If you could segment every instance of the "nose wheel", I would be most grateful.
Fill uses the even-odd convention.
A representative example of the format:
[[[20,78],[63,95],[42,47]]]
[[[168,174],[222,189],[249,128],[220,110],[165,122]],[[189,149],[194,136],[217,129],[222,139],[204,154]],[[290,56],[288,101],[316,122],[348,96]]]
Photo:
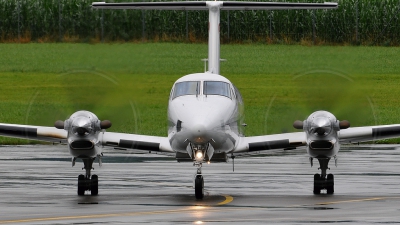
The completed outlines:
[[[334,192],[334,178],[333,174],[328,174],[326,182],[326,186],[327,194],[333,194]]]
[[[328,165],[330,158],[318,158],[319,164],[320,164],[321,174],[315,174],[314,177],[314,182],[313,193],[317,195],[321,193],[321,190],[326,189],[328,195],[329,194],[333,194],[334,192],[334,176],[335,175],[331,174],[326,175],[326,171],[328,168],[329,170]]]
[[[204,195],[204,180],[202,175],[196,175],[195,182],[195,195],[196,199],[203,199]]]
[[[197,175],[196,173],[194,181],[195,195],[196,199],[203,199],[204,195],[204,179],[201,173],[201,169],[202,165],[201,163],[195,163],[194,165],[198,167],[197,170]]]
[[[96,175],[92,175],[91,179],[86,179],[84,175],[82,175],[82,174],[78,176],[78,184],[77,193],[80,197],[81,196],[85,195],[85,191],[91,191],[91,195],[94,196],[98,195],[98,176]]]
[[[315,174],[314,177],[314,184],[313,193],[317,195],[321,193],[321,190],[326,189],[328,195],[329,194],[333,194],[334,192],[334,175],[332,174],[328,174],[326,178],[322,178],[320,174]]]

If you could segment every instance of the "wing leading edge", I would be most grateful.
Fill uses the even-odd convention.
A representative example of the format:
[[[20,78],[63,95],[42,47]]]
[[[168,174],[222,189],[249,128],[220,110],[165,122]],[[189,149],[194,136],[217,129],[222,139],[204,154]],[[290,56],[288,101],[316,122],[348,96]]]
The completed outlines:
[[[268,150],[289,149],[293,149],[297,147],[304,146],[306,145],[306,136],[304,132],[297,132],[293,133],[277,134],[272,135],[268,135],[248,137],[241,137],[237,146],[232,153],[239,153],[254,152]]]
[[[54,127],[36,126],[25,125],[11,124],[0,123],[0,135],[3,136],[9,137],[26,139],[42,141],[53,142],[66,142],[67,138],[67,131],[58,129]]]
[[[125,149],[131,149],[147,151],[152,152],[150,151],[163,152],[168,152],[172,153],[174,152],[171,147],[169,141],[167,137],[140,135],[123,133],[109,132],[104,132],[99,135],[99,139],[102,143],[103,146],[115,147]]]
[[[103,146],[117,147],[127,149],[134,149],[146,151],[173,152],[167,137],[150,136],[110,132],[101,132],[99,135],[99,139]],[[67,143],[68,131],[62,129],[58,129],[54,127],[36,126],[13,124],[0,123],[0,136],[33,140],[50,142]]]
[[[234,149],[233,153],[241,153],[262,151],[267,150],[288,149],[292,149],[298,147],[307,145],[307,138],[305,132],[298,132],[294,133],[290,133],[269,135],[249,137],[241,137],[238,146]],[[394,124],[392,125],[370,126],[349,128],[338,132],[339,142],[342,144],[347,144],[380,140],[394,138],[400,138],[400,124]]]
[[[348,143],[365,142],[386,139],[395,138],[399,138],[400,136],[400,124],[395,124],[391,125],[372,126],[348,128],[349,129],[339,131],[339,140],[341,144]]]

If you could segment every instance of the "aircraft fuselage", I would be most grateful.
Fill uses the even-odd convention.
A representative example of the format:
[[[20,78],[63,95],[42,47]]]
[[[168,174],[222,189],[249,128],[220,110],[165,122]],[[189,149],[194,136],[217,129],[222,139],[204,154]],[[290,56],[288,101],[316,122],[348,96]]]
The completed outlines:
[[[212,148],[214,153],[228,152],[232,151],[237,143],[237,140],[243,133],[241,126],[243,118],[243,103],[239,92],[229,80],[222,76],[209,73],[198,73],[188,75],[181,78],[176,81],[171,91],[168,107],[168,118],[169,122],[168,135],[171,146],[175,151],[191,155],[192,148],[198,146],[203,147],[206,151]]]

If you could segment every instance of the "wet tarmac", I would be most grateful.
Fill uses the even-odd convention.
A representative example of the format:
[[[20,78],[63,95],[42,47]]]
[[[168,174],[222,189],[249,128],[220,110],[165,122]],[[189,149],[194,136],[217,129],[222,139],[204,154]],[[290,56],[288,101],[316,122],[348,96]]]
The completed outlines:
[[[206,195],[202,201],[194,198],[193,177],[195,170],[191,163],[178,163],[167,156],[126,154],[120,151],[108,150],[103,159],[103,166],[94,165],[95,169],[93,173],[99,175],[99,196],[77,196],[76,192],[77,178],[81,171],[82,163],[77,161],[75,167],[71,167],[70,157],[65,146],[35,146],[0,147],[0,224],[188,224],[308,224],[329,223],[352,224],[400,224],[400,149],[395,146],[354,146],[343,148],[339,155],[337,168],[332,160],[329,171],[335,175],[335,195],[312,195],[313,174],[318,172],[317,160],[311,169],[305,150],[285,152],[277,152],[256,157],[235,158],[235,173],[231,163],[214,163],[202,166],[205,179]]]

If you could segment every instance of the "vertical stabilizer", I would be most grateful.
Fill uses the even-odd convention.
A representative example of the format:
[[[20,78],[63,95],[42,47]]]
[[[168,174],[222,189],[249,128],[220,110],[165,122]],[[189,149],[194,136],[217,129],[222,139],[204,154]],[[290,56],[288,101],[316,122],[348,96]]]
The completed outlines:
[[[207,1],[207,6],[209,9],[209,22],[208,27],[209,31],[208,44],[208,70],[210,73],[219,74],[220,70],[220,8],[223,2],[217,1]]]

